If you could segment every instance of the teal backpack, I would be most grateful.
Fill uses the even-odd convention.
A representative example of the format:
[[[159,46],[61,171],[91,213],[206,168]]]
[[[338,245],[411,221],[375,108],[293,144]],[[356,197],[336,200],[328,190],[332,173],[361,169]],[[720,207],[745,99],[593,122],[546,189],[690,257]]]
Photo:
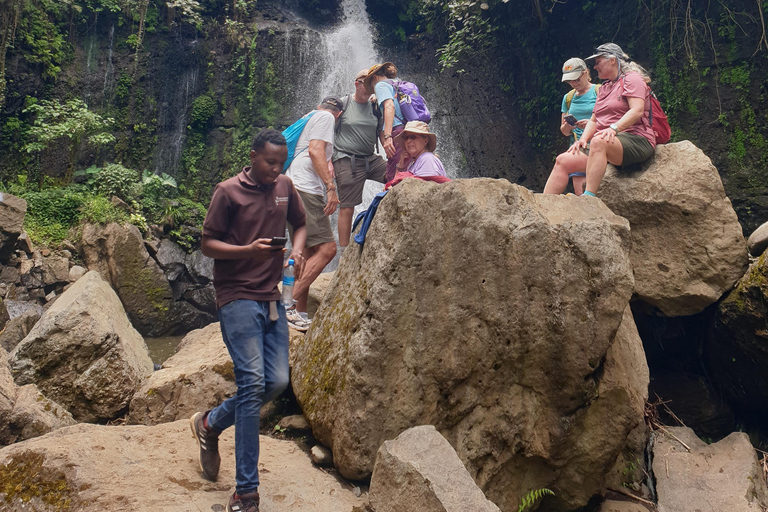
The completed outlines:
[[[283,173],[285,173],[297,155],[296,150],[297,143],[300,136],[303,131],[305,126],[309,120],[317,111],[316,110],[307,114],[282,131],[282,135],[285,137],[288,151],[288,156],[283,168]]]

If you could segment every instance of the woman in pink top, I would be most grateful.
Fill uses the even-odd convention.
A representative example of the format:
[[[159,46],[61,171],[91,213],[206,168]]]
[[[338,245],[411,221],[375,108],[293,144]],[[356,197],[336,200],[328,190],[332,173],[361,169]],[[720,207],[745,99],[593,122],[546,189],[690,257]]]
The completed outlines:
[[[560,194],[566,189],[569,175],[576,172],[586,172],[586,188],[583,195],[594,196],[604,175],[608,163],[618,166],[627,166],[643,162],[653,155],[656,143],[655,136],[649,122],[650,92],[646,82],[650,80],[644,70],[629,59],[619,46],[613,43],[606,43],[597,48],[595,54],[585,60],[595,59],[595,68],[600,79],[606,80],[599,90],[592,116],[580,138],[564,153],[558,156],[544,190],[548,194]]]

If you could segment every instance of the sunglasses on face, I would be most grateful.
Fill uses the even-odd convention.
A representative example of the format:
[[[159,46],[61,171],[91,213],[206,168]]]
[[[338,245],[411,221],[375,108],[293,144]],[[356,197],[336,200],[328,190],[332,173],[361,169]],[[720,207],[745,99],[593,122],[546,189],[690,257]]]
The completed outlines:
[[[406,141],[418,139],[425,136],[417,135],[405,135],[401,138]]]
[[[363,79],[362,79],[355,80],[355,83],[358,84],[363,84],[364,82],[364,80]]]

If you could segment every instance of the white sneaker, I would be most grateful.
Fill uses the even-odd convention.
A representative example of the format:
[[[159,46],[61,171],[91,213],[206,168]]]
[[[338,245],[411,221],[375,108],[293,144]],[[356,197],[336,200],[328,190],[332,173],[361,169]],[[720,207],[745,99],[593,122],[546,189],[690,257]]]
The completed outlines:
[[[288,324],[295,329],[299,331],[303,332],[307,331],[311,323],[303,318],[297,310],[295,306],[291,306],[293,307],[286,309],[286,316]]]

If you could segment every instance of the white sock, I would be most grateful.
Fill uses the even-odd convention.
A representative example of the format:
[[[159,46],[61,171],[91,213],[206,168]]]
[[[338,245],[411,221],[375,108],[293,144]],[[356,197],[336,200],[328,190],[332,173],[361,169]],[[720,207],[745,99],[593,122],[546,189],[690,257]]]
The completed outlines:
[[[339,258],[341,258],[342,257],[345,250],[347,246],[339,246],[338,251]]]

